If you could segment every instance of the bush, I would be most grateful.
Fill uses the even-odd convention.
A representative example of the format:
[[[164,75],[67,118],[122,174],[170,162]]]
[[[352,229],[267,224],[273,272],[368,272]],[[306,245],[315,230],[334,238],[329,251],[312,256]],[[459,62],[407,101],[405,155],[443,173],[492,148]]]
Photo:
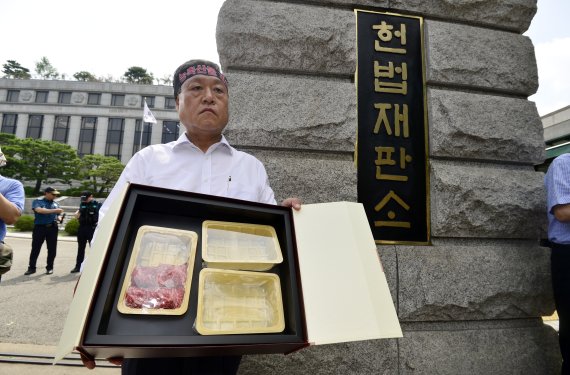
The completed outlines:
[[[34,226],[34,216],[32,215],[22,215],[14,225],[14,228],[18,230],[19,231],[32,231]]]
[[[79,225],[79,221],[75,218],[73,218],[69,220],[65,226],[64,230],[66,231],[68,235],[72,236],[76,236],[78,232]]]

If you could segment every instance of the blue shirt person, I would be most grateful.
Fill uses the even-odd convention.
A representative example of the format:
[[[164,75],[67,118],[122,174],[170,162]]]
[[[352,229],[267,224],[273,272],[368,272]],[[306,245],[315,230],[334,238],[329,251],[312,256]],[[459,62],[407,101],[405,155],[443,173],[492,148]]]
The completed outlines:
[[[30,275],[36,273],[36,263],[42,246],[44,241],[46,242],[48,253],[47,257],[46,274],[53,274],[54,262],[56,256],[58,231],[58,217],[63,211],[54,200],[60,193],[55,189],[51,187],[47,187],[44,191],[44,197],[33,201],[32,206],[35,215],[34,228],[32,234],[32,247],[30,255],[28,270],[23,275]]]
[[[25,197],[23,186],[21,182],[13,179],[4,177],[0,175],[0,242],[4,241],[7,231],[6,224],[14,224],[21,215],[24,207]],[[0,150],[0,167],[6,166],[7,162],[6,158],[1,149]]]
[[[551,270],[554,299],[559,318],[559,341],[563,361],[561,374],[570,374],[570,285],[570,154],[563,154],[553,160],[545,177],[545,185],[547,193],[548,238],[551,248]]]

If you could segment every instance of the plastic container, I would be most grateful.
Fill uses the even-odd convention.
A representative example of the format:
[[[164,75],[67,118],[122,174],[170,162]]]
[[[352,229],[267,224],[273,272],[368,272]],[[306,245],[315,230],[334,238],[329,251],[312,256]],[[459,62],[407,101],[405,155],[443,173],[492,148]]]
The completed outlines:
[[[138,231],[118,302],[118,310],[125,314],[144,314],[181,315],[187,312],[198,236],[196,232],[153,226],[141,226]]]
[[[202,257],[207,267],[238,270],[266,271],[283,261],[282,252],[273,226],[230,222],[212,221],[204,221],[202,225]]]
[[[271,333],[281,332],[285,329],[283,306],[279,277],[271,273],[266,273],[205,268],[201,270],[199,278],[198,301],[196,323],[195,327],[198,333],[205,335]]]

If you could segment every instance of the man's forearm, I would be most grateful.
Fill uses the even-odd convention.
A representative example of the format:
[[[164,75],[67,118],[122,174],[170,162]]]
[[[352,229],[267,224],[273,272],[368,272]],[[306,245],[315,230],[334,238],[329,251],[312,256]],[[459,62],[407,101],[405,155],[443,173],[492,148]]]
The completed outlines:
[[[17,206],[11,202],[2,194],[0,194],[0,218],[7,224],[14,224],[21,215],[21,213]]]

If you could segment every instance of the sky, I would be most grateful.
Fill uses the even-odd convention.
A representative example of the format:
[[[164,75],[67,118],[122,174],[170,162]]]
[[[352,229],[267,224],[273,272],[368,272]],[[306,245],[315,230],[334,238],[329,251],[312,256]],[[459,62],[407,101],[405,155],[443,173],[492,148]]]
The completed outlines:
[[[4,0],[0,2],[0,23],[4,32],[0,44],[0,65],[14,59],[33,73],[36,64],[44,55],[58,71],[71,79],[73,74],[79,71],[88,71],[99,77],[111,76],[118,79],[132,66],[141,66],[158,79],[170,76],[179,64],[191,58],[203,58],[219,63],[215,35],[218,11],[225,0],[190,1],[178,0],[99,0],[95,1],[59,0],[53,1],[37,0],[15,1]],[[570,13],[570,0],[538,0],[538,11],[525,35],[531,38],[535,47],[539,77],[539,88],[537,93],[528,98],[535,102],[541,116],[570,105],[570,76],[567,72],[570,65],[570,29],[567,18]]]

